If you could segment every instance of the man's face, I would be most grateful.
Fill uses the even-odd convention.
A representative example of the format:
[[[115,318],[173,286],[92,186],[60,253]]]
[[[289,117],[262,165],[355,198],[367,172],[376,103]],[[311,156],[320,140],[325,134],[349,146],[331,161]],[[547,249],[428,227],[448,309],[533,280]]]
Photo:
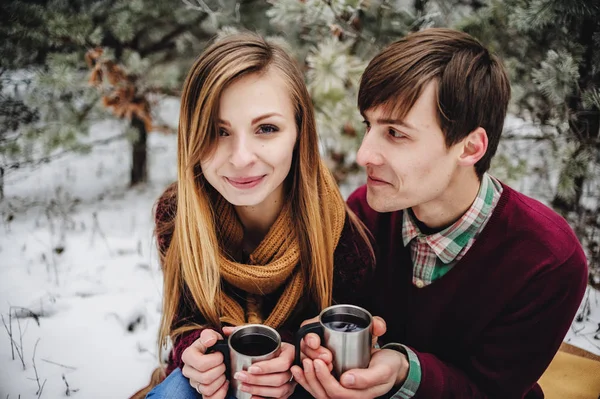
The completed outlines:
[[[452,200],[444,196],[457,173],[459,156],[462,152],[462,147],[459,143],[449,148],[445,145],[444,135],[438,123],[436,103],[437,89],[435,82],[430,82],[424,89],[422,94],[403,120],[386,119],[382,107],[371,108],[364,113],[367,130],[357,156],[357,162],[365,167],[368,175],[367,188],[367,201],[374,210],[381,212],[390,212],[413,207],[416,211],[420,208],[432,208]]]

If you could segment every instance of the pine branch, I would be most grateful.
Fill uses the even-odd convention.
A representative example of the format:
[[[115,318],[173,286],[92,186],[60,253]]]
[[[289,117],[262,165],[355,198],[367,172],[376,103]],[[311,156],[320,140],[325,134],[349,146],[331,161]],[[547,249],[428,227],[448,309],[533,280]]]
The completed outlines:
[[[546,141],[554,141],[556,137],[555,135],[531,135],[509,134],[502,134],[501,139],[502,140],[508,140],[512,141],[521,140],[528,140],[537,142]]]
[[[151,54],[153,54],[164,50],[173,48],[175,45],[172,41],[173,39],[189,30],[191,26],[195,26],[199,24],[208,17],[208,14],[203,13],[198,18],[188,25],[183,25],[176,28],[161,39],[157,42],[152,44],[145,48],[139,50],[140,57],[144,58]]]
[[[181,95],[181,90],[177,89],[163,87],[153,86],[147,88],[142,92],[142,96],[146,97],[149,94],[156,94],[170,96],[179,98]]]

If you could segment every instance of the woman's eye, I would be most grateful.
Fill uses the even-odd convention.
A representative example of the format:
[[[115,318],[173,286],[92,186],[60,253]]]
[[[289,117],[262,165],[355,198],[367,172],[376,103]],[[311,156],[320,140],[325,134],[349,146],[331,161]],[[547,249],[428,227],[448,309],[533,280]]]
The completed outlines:
[[[226,130],[222,129],[219,129],[219,135],[220,137],[224,137],[229,136],[229,134]]]
[[[276,132],[280,130],[275,126],[271,125],[261,125],[259,128],[258,132],[262,134],[271,134]]]

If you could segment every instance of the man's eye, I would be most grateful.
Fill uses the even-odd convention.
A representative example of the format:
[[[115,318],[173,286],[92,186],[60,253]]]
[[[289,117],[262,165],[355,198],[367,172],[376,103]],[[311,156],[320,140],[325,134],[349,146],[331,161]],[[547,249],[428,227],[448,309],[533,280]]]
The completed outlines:
[[[262,134],[270,134],[278,132],[279,130],[276,126],[272,125],[261,125],[259,128],[258,132]]]
[[[406,136],[404,134],[393,129],[389,129],[388,134],[394,138],[402,138]]]

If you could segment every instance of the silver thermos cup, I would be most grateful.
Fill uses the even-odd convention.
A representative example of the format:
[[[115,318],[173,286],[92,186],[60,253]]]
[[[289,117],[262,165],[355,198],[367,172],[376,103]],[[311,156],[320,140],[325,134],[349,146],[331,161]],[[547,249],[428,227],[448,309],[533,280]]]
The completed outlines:
[[[328,307],[320,313],[318,322],[308,324],[300,328],[296,335],[295,342],[296,353],[295,360],[296,365],[302,366],[300,359],[301,340],[309,333],[315,333],[320,337],[322,345],[332,352],[333,358],[333,375],[338,379],[347,370],[358,368],[367,368],[369,364],[371,355],[371,335],[372,315],[367,311],[359,306],[341,304]]]
[[[228,339],[220,340],[214,345],[207,350],[207,354],[218,351],[223,354],[226,367],[226,375],[230,381],[230,386],[229,393],[239,399],[250,399],[252,394],[239,390],[241,382],[233,378],[236,372],[247,370],[252,364],[260,361],[269,360],[279,355],[281,344],[281,338],[278,332],[274,329],[265,325],[255,324],[248,324],[235,329]]]

